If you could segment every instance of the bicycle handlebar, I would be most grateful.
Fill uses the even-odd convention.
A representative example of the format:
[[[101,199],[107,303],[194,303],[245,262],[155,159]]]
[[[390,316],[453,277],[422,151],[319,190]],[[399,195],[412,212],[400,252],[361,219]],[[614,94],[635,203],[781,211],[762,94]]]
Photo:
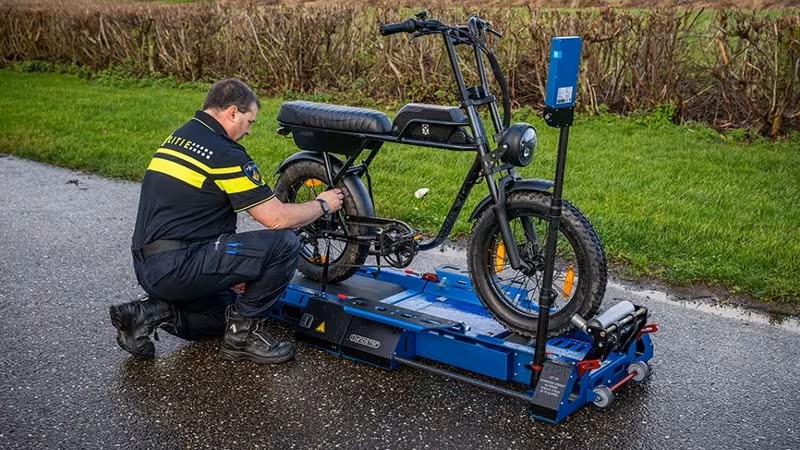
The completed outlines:
[[[379,32],[383,36],[388,36],[394,34],[403,32],[410,33],[417,31],[418,27],[418,22],[414,19],[408,19],[404,21],[399,23],[393,23],[380,26]]]
[[[493,53],[484,46],[485,40],[478,37],[481,31],[488,32],[502,38],[502,34],[493,29],[491,22],[481,19],[476,14],[469,17],[466,26],[447,26],[436,20],[427,20],[427,11],[422,11],[417,14],[417,19],[411,18],[399,23],[392,23],[380,26],[379,32],[383,37],[399,33],[414,33],[411,39],[420,35],[435,33],[440,33],[447,36],[449,32],[450,38],[464,37],[465,43],[469,43],[484,52],[489,60],[492,71],[501,88],[502,94],[503,115],[502,122],[504,128],[508,128],[510,124],[510,99],[507,82],[496,58]]]

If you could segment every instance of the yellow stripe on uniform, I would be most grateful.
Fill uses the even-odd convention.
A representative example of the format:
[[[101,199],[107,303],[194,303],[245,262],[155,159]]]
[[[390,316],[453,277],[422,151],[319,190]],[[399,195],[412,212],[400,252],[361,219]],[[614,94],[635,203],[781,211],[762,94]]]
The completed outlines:
[[[237,177],[239,178],[227,179],[223,179],[215,180],[215,182],[220,189],[228,194],[233,194],[247,191],[260,187],[246,177]]]
[[[157,153],[169,155],[177,158],[189,163],[199,168],[208,174],[230,174],[240,172],[243,170],[238,166],[219,168],[212,168],[185,154],[165,148],[160,148],[155,152]]]
[[[249,209],[259,204],[263,203],[272,199],[276,197],[272,195],[267,198],[258,201],[254,203],[244,207],[235,210],[236,213],[241,212]]]
[[[197,188],[201,188],[206,178],[206,176],[172,161],[160,158],[153,158],[147,170],[149,170],[165,174],[177,179]]]

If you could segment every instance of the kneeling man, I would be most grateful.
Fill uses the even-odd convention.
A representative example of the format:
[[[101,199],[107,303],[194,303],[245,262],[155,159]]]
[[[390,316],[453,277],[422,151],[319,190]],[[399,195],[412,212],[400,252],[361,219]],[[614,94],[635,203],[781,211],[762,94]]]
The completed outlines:
[[[149,295],[149,299],[112,306],[109,314],[118,334],[117,341],[122,348],[138,358],[153,358],[155,350],[150,337],[158,328],[187,340],[195,340],[224,334],[219,353],[223,359],[236,361],[245,359],[261,363],[281,363],[295,356],[292,343],[278,341],[265,328],[265,317],[284,292],[296,269],[300,243],[292,229],[311,223],[326,213],[341,209],[343,193],[337,189],[325,191],[314,200],[300,204],[285,204],[276,199],[253,161],[238,141],[247,134],[256,117],[260,104],[254,92],[240,80],[227,79],[215,83],[208,93],[202,109],[190,120],[170,135],[156,152],[143,178],[137,219],[132,244],[134,266],[138,281]],[[237,214],[244,210],[268,229],[236,234]]]

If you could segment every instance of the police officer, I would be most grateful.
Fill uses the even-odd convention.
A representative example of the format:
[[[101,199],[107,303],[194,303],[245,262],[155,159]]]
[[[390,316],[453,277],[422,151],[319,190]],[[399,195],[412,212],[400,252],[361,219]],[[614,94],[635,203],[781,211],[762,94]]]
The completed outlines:
[[[247,135],[261,105],[252,90],[239,80],[227,79],[215,83],[208,93],[201,111],[167,138],[155,153],[143,178],[137,219],[132,244],[135,271],[140,284],[149,295],[148,299],[109,307],[111,319],[117,330],[117,341],[122,348],[138,358],[154,357],[154,345],[149,336],[159,328],[184,339],[193,340],[224,334],[219,353],[223,359],[236,361],[245,359],[261,363],[281,363],[295,356],[292,343],[278,341],[265,330],[265,316],[282,294],[295,272],[300,245],[293,229],[313,222],[324,214],[341,208],[343,195],[340,189],[326,190],[313,201],[300,204],[285,204],[276,199],[253,161],[238,141]],[[236,213],[244,210],[268,229],[236,234]]]

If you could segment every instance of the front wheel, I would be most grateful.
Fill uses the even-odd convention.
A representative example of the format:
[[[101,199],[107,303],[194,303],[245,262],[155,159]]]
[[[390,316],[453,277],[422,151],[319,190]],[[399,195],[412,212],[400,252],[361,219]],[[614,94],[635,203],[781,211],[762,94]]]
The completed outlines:
[[[527,275],[512,268],[507,256],[494,211],[488,207],[479,215],[470,234],[468,257],[470,277],[481,302],[494,317],[512,331],[528,336],[534,336],[537,330],[538,304],[544,264],[544,247],[547,237],[547,214],[550,204],[550,194],[532,191],[518,192],[508,194],[507,205],[508,219],[522,259],[535,269],[535,273]],[[551,311],[548,331],[552,333],[568,328],[572,316],[576,313],[589,318],[597,312],[605,292],[607,279],[607,269],[605,255],[597,234],[587,218],[569,202],[563,201],[556,250],[555,268],[552,287],[557,296]]]

